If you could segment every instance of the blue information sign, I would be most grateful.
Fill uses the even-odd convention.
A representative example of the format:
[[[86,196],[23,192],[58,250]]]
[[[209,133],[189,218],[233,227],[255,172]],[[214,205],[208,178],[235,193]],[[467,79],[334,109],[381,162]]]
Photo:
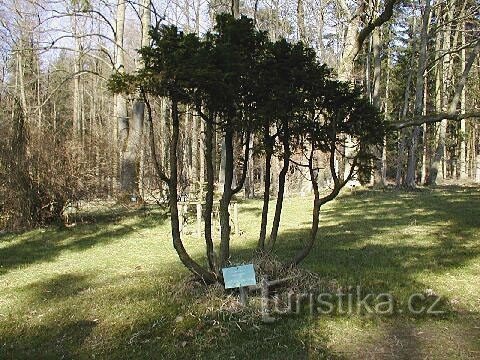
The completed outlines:
[[[256,285],[255,271],[254,270],[253,264],[224,268],[222,270],[224,279],[225,287],[226,289],[231,288],[236,288],[254,285]]]

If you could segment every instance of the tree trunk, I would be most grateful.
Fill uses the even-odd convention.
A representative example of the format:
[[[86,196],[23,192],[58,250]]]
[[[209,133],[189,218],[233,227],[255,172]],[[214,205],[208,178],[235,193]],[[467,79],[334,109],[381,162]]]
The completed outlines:
[[[181,239],[177,200],[178,194],[177,188],[178,184],[178,163],[177,156],[179,136],[179,121],[178,104],[176,101],[172,101],[172,136],[169,153],[170,171],[170,178],[168,183],[169,187],[169,202],[171,222],[171,229],[173,245],[180,259],[184,265],[188,269],[193,273],[201,278],[205,283],[212,283],[216,281],[215,275],[203,268],[188,255]]]
[[[468,176],[467,162],[467,158],[466,133],[466,120],[462,119],[460,123],[460,165],[460,179],[465,180]],[[466,90],[464,86],[461,93],[461,113],[464,114],[466,113]],[[462,48],[461,53],[461,64],[462,74],[465,70],[466,66],[466,49]],[[465,34],[465,24],[463,22],[461,32],[461,42],[463,48],[466,43]]]
[[[317,49],[320,61],[325,63],[326,62],[325,55],[325,50],[323,42],[324,34],[324,16],[325,16],[324,12],[324,8],[321,0],[319,0],[317,9],[318,7],[317,29],[318,27],[317,34],[317,42],[318,44]]]
[[[476,122],[474,129],[474,133],[476,138],[474,142],[473,151],[475,156],[474,157],[474,175],[475,181],[476,183],[480,183],[480,137],[479,135],[480,131],[480,127]]]
[[[138,194],[138,163],[142,136],[143,124],[145,105],[143,101],[138,99],[133,103],[132,118],[129,122],[129,127],[128,136],[125,149],[121,163],[121,191],[126,194]]]
[[[423,124],[422,127],[422,149],[421,172],[421,181],[420,179],[421,184],[425,184],[426,182],[427,176],[426,178],[427,172],[427,143],[428,139],[427,134],[427,124]],[[428,82],[426,78],[425,80],[424,89],[423,102],[424,100],[423,107],[423,115],[426,115],[427,103],[427,94],[428,96],[427,87]]]
[[[200,148],[200,151],[198,151],[199,159],[199,175],[200,189],[199,187],[200,194],[200,198],[202,198],[204,182],[205,182],[205,130],[205,126],[203,120],[200,123],[200,140],[199,144]],[[213,135],[211,140],[212,144],[212,151],[213,153],[214,148]],[[213,168],[213,162],[214,156],[212,152],[210,162],[211,160],[212,164]],[[211,130],[214,132],[214,129]],[[213,176],[214,178],[214,171]]]
[[[399,188],[403,184],[404,180],[405,147],[406,147],[406,133],[404,129],[400,129],[398,137],[398,149],[396,165],[396,187]],[[400,120],[403,122],[406,118],[408,113],[410,101],[410,86],[412,79],[412,71],[408,71],[407,81],[406,82],[402,110],[400,116]],[[415,62],[415,41],[412,39],[413,52],[410,61],[410,69],[413,69]],[[416,18],[413,18],[412,33],[416,33]]]
[[[265,247],[266,232],[268,217],[268,213],[270,197],[271,173],[271,163],[273,152],[273,147],[266,143],[267,147],[265,157],[264,187],[263,203],[261,221],[260,232],[258,244],[258,248],[263,251]]]
[[[452,24],[450,22],[453,16],[453,5],[446,5],[451,7],[450,9],[445,15],[444,23],[446,24],[447,28],[443,33],[443,42],[442,49],[445,54],[443,61],[443,73],[442,82],[443,86],[442,93],[442,110],[446,110],[451,84],[451,74],[449,70],[451,63],[451,57],[449,53],[451,44],[451,28]],[[428,185],[436,185],[438,178],[442,179],[446,176],[444,160],[445,152],[445,141],[447,129],[447,120],[442,120],[440,124],[437,140],[437,146],[433,158],[432,165],[429,174]]]
[[[390,110],[389,104],[390,92],[390,69],[391,63],[390,54],[387,49],[387,62],[386,83],[385,90],[384,111],[384,115],[387,120],[390,116],[389,112]],[[382,163],[381,168],[382,170],[381,177],[384,185],[386,185],[387,173],[387,137],[385,136],[383,140],[382,152],[381,161]]]
[[[469,74],[475,60],[477,56],[480,52],[480,40],[477,40],[476,44],[469,56],[469,57],[465,64],[465,67],[460,78],[458,79],[452,99],[448,105],[447,114],[451,114],[455,112],[460,101],[462,92],[464,88]],[[429,180],[429,184],[435,185],[438,173],[438,166],[443,155],[441,136],[443,136],[443,143],[445,140],[446,126],[445,124],[445,128],[441,127],[440,134],[440,138],[435,156],[434,163],[436,160],[437,167],[432,166],[432,169]],[[447,121],[443,120],[442,123]]]
[[[341,13],[343,14],[343,18],[347,21],[347,26],[344,34],[344,45],[338,71],[338,75],[339,79],[344,81],[351,80],[354,75],[354,61],[361,49],[364,42],[375,28],[379,27],[390,19],[393,14],[393,8],[397,0],[386,0],[384,3],[384,10],[376,17],[361,29],[361,16],[366,10],[366,2],[362,1],[357,2],[358,6],[354,14],[350,12],[350,11],[345,0],[338,0],[337,2]]]
[[[254,185],[254,157],[252,153],[248,159],[248,169],[246,178],[245,182],[244,195],[245,199],[253,198],[255,196]],[[253,136],[248,145],[252,150],[254,146],[254,140]]]
[[[306,43],[306,29],[305,24],[304,7],[303,0],[297,0],[297,18],[298,38],[299,40]]]
[[[232,14],[235,18],[239,18],[240,16],[240,1],[238,0],[231,0],[231,10]]]
[[[438,113],[442,111],[442,92],[443,94],[442,81],[441,77],[442,75],[442,69],[439,62],[435,67],[435,111]],[[440,137],[440,133],[442,129],[444,124],[440,123],[435,124],[435,150],[438,146]],[[430,174],[432,170],[438,172],[438,162],[435,161],[435,152],[430,165],[429,175],[427,179],[427,185],[429,185],[431,176]],[[441,51],[441,41],[441,34],[439,31],[436,36],[435,52],[438,53]],[[442,8],[438,8],[437,14],[440,14]]]
[[[191,186],[198,194],[201,186],[199,182],[198,171],[199,147],[198,144],[198,126],[197,117],[192,114],[191,119],[192,119],[191,136],[191,156],[190,160],[191,166],[191,177],[190,181],[193,186]]]
[[[80,74],[79,74],[81,67],[81,50],[80,37],[78,33],[78,20],[77,15],[75,10],[72,18],[73,22],[73,30],[75,51],[74,66],[74,81],[73,104],[73,136],[77,139],[81,139],[81,114],[82,110],[80,104]]]
[[[17,64],[17,73],[16,71],[17,78],[16,80],[20,99],[21,103],[21,108],[23,119],[23,121],[28,121],[29,117],[28,112],[28,107],[26,93],[25,84],[24,61],[23,53],[23,49],[18,50],[16,56]],[[22,42],[20,42],[20,46],[23,46]]]
[[[211,271],[217,272],[216,265],[214,248],[212,234],[212,217],[214,198],[214,168],[213,159],[214,145],[213,141],[214,135],[214,127],[213,120],[206,118],[205,133],[204,137],[205,141],[205,157],[206,169],[207,183],[205,201],[205,211],[204,215],[205,231],[205,237],[207,257],[208,263]]]
[[[273,250],[277,237],[280,223],[283,204],[285,188],[286,178],[290,162],[290,150],[288,132],[283,139],[283,166],[279,174],[278,179],[278,192],[276,202],[275,212],[271,231],[268,245],[270,250]]]
[[[315,173],[313,159],[314,150],[312,147],[308,165],[311,184],[314,194],[314,198],[312,216],[312,223],[309,237],[305,245],[295,256],[288,265],[297,265],[306,258],[314,246],[317,236],[319,225],[320,208],[325,203],[335,198],[338,194],[341,188],[347,182],[344,182],[341,186],[338,180],[338,176],[336,175],[334,153],[335,155],[335,147],[332,147],[330,155],[330,168],[334,182],[334,188],[329,195],[321,199],[318,184],[318,180]],[[348,182],[351,173],[345,177]]]
[[[374,62],[373,87],[372,102],[374,106],[380,109],[381,105],[380,89],[381,81],[381,43],[380,34],[381,28],[376,28],[372,33],[372,42]],[[382,187],[385,186],[385,181],[384,172],[385,174],[384,165],[383,155],[385,144],[376,151],[376,155],[377,159],[375,168],[374,173],[374,185]]]
[[[223,193],[220,202],[219,212],[221,240],[220,243],[220,268],[222,268],[228,263],[230,255],[230,221],[229,206],[233,194],[232,189],[234,168],[233,163],[233,132],[229,129],[227,129],[224,134],[224,140],[225,156],[224,175],[225,175],[223,187]]]
[[[128,133],[125,145],[125,150],[121,162],[121,170],[120,179],[121,191],[125,194],[138,194],[138,164],[141,146],[144,119],[145,105],[142,95],[137,93],[133,104],[132,115],[128,125]],[[148,33],[151,25],[151,19],[150,0],[143,0],[141,5],[142,39],[142,46],[148,46],[150,41]],[[138,69],[144,65],[138,60]]]
[[[120,158],[123,159],[123,154],[125,149],[125,145],[128,135],[128,130],[129,126],[127,114],[127,102],[125,96],[120,93],[115,95],[115,100],[114,113],[117,129],[118,143],[118,147],[120,150]],[[116,23],[115,53],[116,57],[115,62],[115,70],[123,74],[125,71],[125,52],[123,47],[124,39],[124,32],[125,16],[126,2],[123,0],[118,0],[117,6]]]
[[[426,0],[422,21],[421,42],[419,52],[418,66],[416,78],[416,82],[414,112],[415,115],[421,115],[423,111],[423,101],[424,77],[426,66],[426,61],[428,38],[428,32],[430,17],[430,0]],[[420,132],[420,126],[415,126],[412,132],[409,148],[407,167],[407,172],[405,181],[405,185],[410,188],[416,188],[416,177],[417,149],[418,139]]]

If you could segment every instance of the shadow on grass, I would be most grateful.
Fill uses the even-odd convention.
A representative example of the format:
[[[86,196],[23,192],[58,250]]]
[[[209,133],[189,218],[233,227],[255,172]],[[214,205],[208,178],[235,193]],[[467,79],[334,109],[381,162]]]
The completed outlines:
[[[78,295],[81,292],[87,289],[91,286],[90,279],[92,277],[85,274],[76,274],[69,273],[65,274],[60,274],[48,279],[35,282],[27,286],[22,290],[29,293],[29,299],[32,301],[57,301]]]
[[[328,330],[324,329],[313,337],[308,317],[287,317],[275,324],[244,323],[241,317],[206,317],[195,312],[198,298],[191,296],[177,297],[171,290],[177,286],[178,276],[163,285],[157,273],[140,273],[130,278],[112,277],[100,285],[91,275],[65,274],[35,283],[28,288],[31,307],[53,308],[53,315],[42,324],[18,330],[5,331],[0,343],[0,353],[10,357],[84,357],[94,355],[111,358],[155,358],[204,359],[247,358],[296,359],[341,358],[329,346]],[[303,265],[328,279],[335,279],[342,285],[361,285],[365,291],[395,293],[401,296],[413,291],[422,291],[429,287],[428,281],[422,281],[422,274],[445,272],[462,266],[480,255],[477,235],[480,223],[480,195],[477,189],[449,188],[447,193],[440,189],[415,193],[391,192],[361,192],[341,197],[333,206],[323,210],[318,243]],[[137,227],[158,225],[158,218],[151,224],[143,219],[133,225],[102,231],[97,224],[94,229],[86,228],[84,233],[69,239],[68,229],[56,236],[52,231],[51,245],[42,234],[4,248],[0,248],[1,265],[8,258],[5,270],[42,261],[51,261],[64,250],[80,251],[98,244],[105,244],[131,232]],[[420,344],[415,337],[416,325],[394,316],[392,326],[385,326],[386,341],[406,341],[399,346],[386,344],[383,358],[424,358]],[[308,233],[308,224],[299,224],[299,229],[281,231],[277,252],[280,257],[287,258],[297,250]],[[76,304],[95,303],[100,300],[104,311],[98,322],[88,316],[88,309],[83,309],[75,318],[56,323],[56,318],[79,311]],[[234,249],[233,254],[240,259],[251,259],[252,250]],[[474,340],[465,336],[465,347],[470,347]],[[96,290],[90,295],[83,290],[91,287]],[[444,319],[459,324],[462,319]],[[361,351],[352,358],[362,358]],[[178,315],[186,318],[178,322]],[[173,268],[169,262],[165,267]],[[412,240],[419,236],[418,242]],[[436,332],[432,332],[432,341]]]
[[[82,358],[88,355],[82,350],[82,346],[97,325],[95,321],[82,319],[84,320],[72,320],[62,324],[48,323],[29,329],[21,334],[17,334],[13,337],[7,337],[0,335],[0,355],[5,359],[30,359],[34,358],[39,359]]]
[[[129,212],[115,215],[102,214],[95,218],[95,224],[81,224],[73,228],[56,228],[38,229],[22,234],[8,234],[2,235],[5,239],[4,246],[0,247],[0,275],[4,274],[13,269],[41,262],[52,261],[63,252],[68,250],[81,252],[95,246],[110,243],[136,231],[147,228],[158,226],[164,223],[166,219],[166,214],[146,213],[141,211]],[[130,224],[121,224],[120,221],[132,216],[136,216],[136,220]],[[21,238],[15,241],[17,237]]]
[[[359,192],[342,196],[333,205],[322,210],[317,242],[313,250],[301,266],[317,273],[327,281],[331,281],[344,288],[361,286],[362,293],[391,293],[399,302],[406,302],[411,294],[429,292],[433,286],[429,281],[428,276],[439,276],[455,269],[460,269],[472,261],[480,257],[480,193],[479,188],[443,187],[432,190],[425,190],[412,193],[399,191],[373,191]],[[277,243],[276,253],[281,259],[288,260],[301,248],[310,231],[308,223],[300,223],[298,229],[288,229],[281,231]],[[241,248],[231,252],[235,255],[234,261],[248,261],[252,255],[252,250]],[[455,312],[451,308],[449,299],[445,298],[440,305],[441,310],[446,310],[449,316],[455,316]],[[451,294],[457,299],[465,294]]]
[[[370,191],[341,197],[334,206],[322,211],[317,243],[303,266],[328,278],[340,279],[343,283],[367,281],[376,290],[406,285],[414,275],[423,272],[440,272],[463,266],[467,262],[480,256],[480,243],[476,237],[480,229],[480,191],[475,188],[449,188],[447,193],[444,188],[416,193]],[[287,259],[299,249],[309,234],[309,224],[303,223],[297,229],[281,231],[278,241],[277,254],[282,258]]]
[[[201,288],[194,292],[178,293],[182,282],[178,276],[165,283],[160,273],[150,271],[99,279],[95,274],[60,274],[24,287],[20,289],[26,301],[16,311],[24,314],[14,323],[10,322],[7,327],[0,328],[0,358],[77,358],[96,357],[116,359],[128,358],[143,359],[148,358],[171,359],[213,359],[246,358],[279,359],[343,358],[328,350],[326,336],[316,337],[315,341],[311,340],[309,325],[303,317],[295,316],[275,324],[263,324],[259,318],[252,323],[251,318],[245,314],[219,310],[216,303],[209,303],[208,289]],[[215,301],[224,302],[225,297]]]

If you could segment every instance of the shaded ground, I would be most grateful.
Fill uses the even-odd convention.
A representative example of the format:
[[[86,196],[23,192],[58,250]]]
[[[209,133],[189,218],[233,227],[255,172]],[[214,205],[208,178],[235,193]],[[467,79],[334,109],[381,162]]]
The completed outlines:
[[[71,358],[86,357],[115,358],[247,358],[298,359],[339,358],[408,359],[433,358],[480,358],[480,192],[478,188],[447,187],[411,193],[388,191],[361,191],[343,196],[322,211],[319,242],[303,266],[344,288],[361,286],[362,291],[375,293],[390,292],[401,305],[414,293],[432,293],[442,296],[441,309],[448,312],[441,316],[414,316],[396,313],[388,316],[348,314],[329,316],[292,315],[283,317],[271,325],[219,310],[225,304],[207,301],[210,292],[184,283],[187,273],[181,267],[171,244],[168,222],[160,210],[92,214],[94,221],[67,229],[42,229],[20,234],[0,235],[0,358]],[[277,251],[280,258],[288,258],[306,238],[310,217],[310,200],[306,198],[286,199]],[[260,201],[241,204],[240,225],[243,235],[232,237],[234,261],[249,260],[258,234]],[[204,241],[186,235],[185,242],[190,252],[203,262]]]

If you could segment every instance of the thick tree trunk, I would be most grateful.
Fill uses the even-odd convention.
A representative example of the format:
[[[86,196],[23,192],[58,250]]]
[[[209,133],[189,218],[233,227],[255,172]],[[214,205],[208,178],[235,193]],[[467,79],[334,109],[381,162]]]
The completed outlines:
[[[347,20],[347,26],[344,34],[344,45],[338,69],[338,78],[342,81],[351,81],[354,77],[354,62],[363,45],[364,42],[372,32],[390,19],[393,14],[393,8],[397,0],[386,0],[384,4],[384,8],[382,12],[365,26],[361,29],[361,16],[366,10],[366,3],[362,1],[358,1],[358,5],[355,14],[351,13],[345,0],[338,0],[338,5],[341,13],[343,13],[343,17]],[[353,150],[353,141],[348,135],[345,140],[345,144],[344,153],[341,159],[339,159],[339,168],[345,168],[344,172],[339,173],[341,178],[345,177],[345,173],[349,173],[350,167],[348,160],[354,157]]]
[[[129,122],[129,128],[127,141],[121,164],[121,192],[128,194],[138,194],[138,163],[142,136],[143,124],[145,105],[143,100],[136,100],[133,105],[132,114],[132,118]]]
[[[340,10],[344,18],[347,22],[347,27],[345,31],[344,42],[344,46],[338,71],[338,76],[340,80],[346,81],[351,79],[354,74],[354,61],[361,49],[364,42],[375,28],[379,27],[390,19],[393,14],[393,8],[397,0],[386,0],[384,3],[384,7],[383,12],[361,29],[360,25],[361,21],[361,16],[365,11],[365,2],[359,0],[355,14],[351,13],[345,0],[338,0],[337,2]]]
[[[125,143],[124,152],[121,161],[121,169],[120,178],[121,192],[125,194],[138,194],[138,165],[142,139],[143,125],[144,121],[145,105],[143,98],[140,93],[137,93],[133,104],[132,115],[128,125],[128,134]],[[151,19],[150,0],[143,0],[141,5],[142,39],[142,46],[149,46],[149,31],[151,24]],[[144,65],[138,61],[138,69]]]
[[[240,16],[240,1],[238,0],[231,0],[231,10],[232,14],[235,18],[239,18]]]

